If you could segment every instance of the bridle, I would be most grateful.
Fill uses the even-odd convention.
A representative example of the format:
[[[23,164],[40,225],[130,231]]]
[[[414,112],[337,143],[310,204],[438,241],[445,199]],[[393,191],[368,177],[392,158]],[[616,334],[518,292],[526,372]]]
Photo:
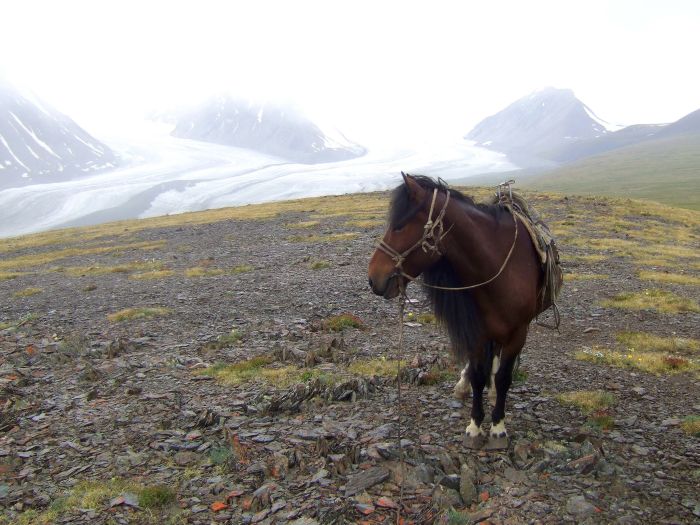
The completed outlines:
[[[412,281],[416,278],[409,275],[403,270],[403,264],[407,257],[414,251],[420,247],[424,253],[432,253],[439,256],[443,255],[439,248],[439,244],[450,231],[452,227],[445,231],[443,221],[450,198],[450,192],[446,190],[446,198],[441,210],[433,222],[432,217],[439,189],[435,188],[433,194],[427,221],[425,225],[422,237],[415,243],[405,251],[399,252],[389,245],[383,239],[379,241],[377,248],[384,252],[394,261],[396,270],[395,275],[400,275]]]
[[[441,210],[433,221],[432,217],[439,189],[434,188],[427,222],[425,223],[422,237],[414,244],[403,252],[399,252],[389,245],[383,239],[379,241],[377,248],[389,256],[395,262],[395,271],[393,276],[400,276],[414,282],[418,278],[407,274],[403,268],[403,264],[409,255],[420,247],[426,253],[432,253],[439,256],[443,255],[438,244],[448,235],[454,225],[445,230],[444,225],[444,218],[450,199],[450,191],[446,189],[446,198]],[[510,206],[506,205],[513,218],[515,227],[513,242],[505,259],[497,273],[488,280],[476,284],[460,287],[446,287],[431,285],[424,282],[423,286],[436,289],[451,291],[461,291],[480,287],[490,283],[500,276],[512,256],[518,237],[518,221]],[[400,293],[405,294],[400,282]]]

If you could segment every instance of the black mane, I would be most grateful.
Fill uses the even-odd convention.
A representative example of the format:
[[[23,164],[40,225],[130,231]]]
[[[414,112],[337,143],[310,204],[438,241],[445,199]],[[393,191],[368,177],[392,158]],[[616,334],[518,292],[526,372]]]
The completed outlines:
[[[388,220],[390,228],[397,229],[401,227],[411,220],[421,208],[423,204],[416,204],[410,197],[408,186],[404,183],[392,190],[391,202]],[[475,206],[473,199],[450,187],[440,179],[436,180],[427,176],[419,175],[410,175],[422,188],[431,191],[437,188],[439,192],[448,191],[453,199]]]

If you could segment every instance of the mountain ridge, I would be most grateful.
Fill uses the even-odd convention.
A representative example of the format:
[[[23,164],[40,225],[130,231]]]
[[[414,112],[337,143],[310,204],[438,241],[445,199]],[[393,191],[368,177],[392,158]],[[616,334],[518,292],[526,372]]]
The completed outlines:
[[[0,79],[0,188],[19,186],[36,183],[58,182],[113,168],[117,163],[117,157],[108,146],[97,140],[66,115],[61,113],[31,93],[22,92],[7,81]]]

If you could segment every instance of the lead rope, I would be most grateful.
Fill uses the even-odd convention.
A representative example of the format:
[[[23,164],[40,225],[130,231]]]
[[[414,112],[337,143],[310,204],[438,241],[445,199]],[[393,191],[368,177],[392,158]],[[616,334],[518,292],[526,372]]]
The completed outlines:
[[[398,414],[397,435],[401,475],[399,485],[399,499],[396,514],[396,525],[401,525],[401,511],[403,504],[405,469],[405,462],[404,453],[402,445],[402,391],[401,365],[403,341],[403,323],[404,311],[407,298],[404,285],[399,284],[400,298],[398,311],[399,333],[397,348],[397,410]]]

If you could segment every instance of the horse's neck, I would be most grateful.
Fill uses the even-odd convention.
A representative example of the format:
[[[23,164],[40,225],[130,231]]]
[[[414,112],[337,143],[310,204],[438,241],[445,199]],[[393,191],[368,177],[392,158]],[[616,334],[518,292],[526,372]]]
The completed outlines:
[[[458,207],[454,206],[446,216],[453,230],[449,236],[449,243],[446,255],[455,269],[464,278],[470,281],[485,279],[491,276],[501,263],[502,255],[501,243],[496,236],[503,226],[502,222],[474,206],[466,205]]]

